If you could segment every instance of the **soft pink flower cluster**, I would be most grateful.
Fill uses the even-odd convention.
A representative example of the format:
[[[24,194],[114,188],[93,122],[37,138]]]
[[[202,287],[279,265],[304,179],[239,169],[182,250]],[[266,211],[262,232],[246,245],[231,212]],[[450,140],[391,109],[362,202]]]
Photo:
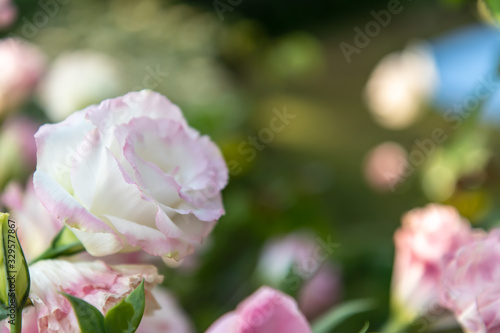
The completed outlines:
[[[396,252],[392,284],[393,300],[393,307],[399,320],[409,322],[420,316],[425,316],[432,307],[438,306],[450,310],[466,332],[477,333],[489,333],[500,332],[500,315],[498,311],[500,304],[500,235],[500,229],[493,229],[489,233],[471,228],[469,223],[452,207],[436,205],[430,205],[422,209],[415,209],[403,217],[403,225],[395,234]]]

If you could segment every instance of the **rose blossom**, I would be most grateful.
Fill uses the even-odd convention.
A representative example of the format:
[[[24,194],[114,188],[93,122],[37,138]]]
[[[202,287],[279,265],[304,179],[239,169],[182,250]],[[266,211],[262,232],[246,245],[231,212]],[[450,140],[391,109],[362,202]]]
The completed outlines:
[[[173,258],[177,260],[191,253],[194,245],[201,243],[224,212],[220,192],[227,183],[228,171],[219,149],[210,139],[188,126],[179,108],[163,96],[152,91],[144,90],[106,101],[73,114],[61,123],[42,126],[35,136],[37,144],[37,169],[34,175],[35,190],[43,205],[57,218],[67,224],[91,254],[97,256],[109,255],[118,252],[129,252],[141,249],[153,255]]]
[[[235,311],[227,313],[210,326],[206,333],[310,333],[311,329],[303,314],[299,310],[295,301],[289,296],[268,287],[263,287],[238,305]]]
[[[23,103],[26,98],[30,95],[44,70],[45,64],[45,59],[42,53],[34,46],[26,42],[13,38],[0,39],[0,115],[10,111],[13,111]]]
[[[101,261],[72,263],[62,260],[42,260],[30,266],[31,286],[29,297],[32,302],[37,313],[39,331],[43,333],[48,332],[58,332],[75,333],[80,332],[76,318],[70,303],[60,292],[64,292],[82,299],[91,304],[105,314],[111,308],[135,289],[144,278],[146,295],[146,314],[159,307],[150,291],[156,285],[162,282],[163,277],[158,275],[155,266],[126,265],[108,266]]]
[[[442,305],[454,312],[455,316],[466,332],[473,333],[496,333],[500,332],[500,243],[500,229],[494,229],[488,235],[480,237],[456,251],[447,259],[443,272],[443,276],[440,293],[440,300]]]
[[[416,209],[409,212],[403,217],[402,226],[395,234],[394,238],[396,250],[392,283],[392,306],[400,320],[407,322],[411,321],[422,314],[438,301],[439,285],[442,273],[442,264],[445,257],[463,245],[471,241],[473,236],[469,223],[461,217],[455,208],[441,205],[431,204],[424,208]]]

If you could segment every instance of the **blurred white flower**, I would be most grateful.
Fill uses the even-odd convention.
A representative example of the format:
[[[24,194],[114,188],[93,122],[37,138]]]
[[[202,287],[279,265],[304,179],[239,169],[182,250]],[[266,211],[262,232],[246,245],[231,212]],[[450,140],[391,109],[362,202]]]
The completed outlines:
[[[418,117],[423,106],[431,97],[438,80],[437,70],[432,55],[423,43],[416,46],[411,46],[398,53],[392,53],[384,57],[377,65],[371,74],[366,86],[365,93],[366,102],[375,120],[384,127],[392,129],[402,129],[412,124]]]
[[[287,276],[292,268],[301,278],[310,278],[317,270],[320,266],[321,262],[318,260],[308,260],[314,259],[315,241],[313,235],[307,232],[296,232],[288,235],[284,237],[274,238],[268,241],[264,246],[257,267],[257,272],[259,276],[266,284],[277,287]]]
[[[98,103],[102,100],[118,96],[122,93],[122,79],[119,68],[120,68],[118,61],[110,56],[99,52],[88,50],[81,50],[68,53],[64,53],[55,59],[42,83],[41,81],[39,92],[40,99],[49,118],[55,122],[63,120],[72,113],[89,105]]]

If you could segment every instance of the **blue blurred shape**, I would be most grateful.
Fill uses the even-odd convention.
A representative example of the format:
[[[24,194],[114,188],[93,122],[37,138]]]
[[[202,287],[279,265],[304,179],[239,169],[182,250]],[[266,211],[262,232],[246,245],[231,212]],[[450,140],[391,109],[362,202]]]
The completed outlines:
[[[500,53],[500,31],[494,27],[483,25],[474,25],[466,27],[437,39],[431,41],[430,46],[438,72],[439,83],[433,97],[434,104],[447,113],[450,109],[463,114],[477,107],[479,103],[483,104],[482,110],[484,120],[500,122],[500,79],[499,75]]]

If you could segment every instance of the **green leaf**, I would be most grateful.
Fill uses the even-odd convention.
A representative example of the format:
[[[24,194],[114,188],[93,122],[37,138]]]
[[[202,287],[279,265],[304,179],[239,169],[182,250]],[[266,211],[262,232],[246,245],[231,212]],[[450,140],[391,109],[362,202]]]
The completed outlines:
[[[131,321],[131,325],[135,327],[134,332],[139,325],[142,319],[144,313],[145,307],[145,298],[144,279],[139,286],[127,297],[125,301],[131,304],[134,308],[134,315]]]
[[[69,256],[84,251],[85,249],[82,244],[68,227],[64,226],[61,230],[54,238],[51,243],[50,247],[43,253],[39,256],[30,262],[30,264],[34,264],[36,262],[41,260],[52,259],[62,256]]]
[[[132,329],[131,323],[131,319],[134,315],[134,307],[129,303],[125,302],[123,299],[122,301],[109,310],[105,318],[105,323],[106,333],[124,333],[135,332],[136,328]]]
[[[366,333],[368,330],[369,326],[369,322],[366,322],[365,324],[359,333]]]
[[[139,286],[126,298],[109,310],[106,316],[105,322],[107,333],[132,333],[136,331],[143,317],[145,306],[145,300],[144,279]]]
[[[314,322],[312,326],[312,333],[326,333],[330,332],[341,323],[350,317],[354,315],[359,313],[368,311],[374,308],[374,302],[366,299],[356,300],[344,303],[334,308],[329,312],[324,315]]]
[[[4,308],[1,305],[0,307],[0,321],[1,321],[7,318],[9,314],[8,310]]]
[[[62,293],[70,302],[74,310],[82,333],[106,333],[105,328],[104,321],[104,317],[99,310],[92,305],[83,300],[68,294]]]

